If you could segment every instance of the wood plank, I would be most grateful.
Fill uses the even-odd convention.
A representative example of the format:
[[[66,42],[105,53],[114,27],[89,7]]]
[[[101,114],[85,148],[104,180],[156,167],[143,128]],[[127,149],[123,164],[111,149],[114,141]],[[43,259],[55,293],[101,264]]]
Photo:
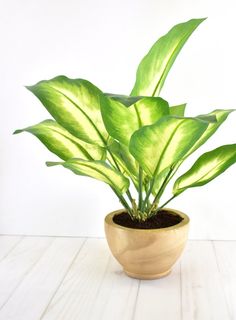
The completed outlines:
[[[97,319],[110,320],[112,317],[112,320],[128,320],[132,319],[133,314],[136,301],[137,294],[139,286],[139,281],[131,278],[125,275],[122,268],[114,258],[110,256],[108,265],[98,291],[97,296],[90,313],[89,319]]]
[[[138,285],[138,281],[126,277],[121,271],[121,267],[111,258],[109,250],[104,239],[88,239],[63,282],[61,286],[42,317],[43,320],[50,320],[55,319],[60,320],[97,319],[119,319],[130,320],[132,313]]]
[[[0,264],[0,310],[1,310],[24,278],[30,270],[37,262],[49,246],[54,240],[51,238],[25,237],[6,257]]]
[[[174,268],[170,276],[162,279],[151,281],[140,281],[127,277],[122,271],[120,266],[111,255],[104,239],[88,239],[82,247],[83,239],[79,238],[69,238],[25,237],[22,241],[20,237],[0,236],[0,320],[34,320],[38,319],[49,320],[71,320],[86,319],[95,320],[120,319],[125,320],[162,319],[164,314],[165,320],[173,319],[178,320],[221,320],[236,319],[236,242],[215,241],[213,246],[210,241],[190,241],[181,260]]]
[[[89,319],[88,315],[91,311],[95,300],[108,263],[109,257],[108,250],[105,250],[104,241],[99,239],[88,239],[84,245],[80,253],[74,262],[54,298],[49,305],[41,319],[57,319],[57,320]]]
[[[0,319],[25,320],[32,320],[39,319],[59,286],[69,267],[73,262],[73,260],[80,249],[84,241],[82,238],[57,238],[48,249],[38,262],[31,270],[24,279],[24,280],[18,287],[0,312]]]
[[[215,250],[217,262],[221,278],[222,287],[223,289],[228,306],[231,319],[236,319],[236,241],[214,241],[213,244]]]
[[[170,275],[166,277],[160,279],[154,280],[142,280],[140,283],[139,293],[138,294],[136,307],[134,313],[134,320],[141,320],[145,319],[152,320],[162,319],[169,320],[181,320],[181,298],[180,275],[180,263],[177,263],[174,267]]]
[[[16,247],[23,238],[23,236],[10,236],[0,235],[0,262]]]
[[[214,252],[212,245],[210,241],[190,241],[184,255],[181,261],[181,271],[182,303],[182,320],[210,320],[226,320],[231,319],[227,305],[221,285],[220,277]]]

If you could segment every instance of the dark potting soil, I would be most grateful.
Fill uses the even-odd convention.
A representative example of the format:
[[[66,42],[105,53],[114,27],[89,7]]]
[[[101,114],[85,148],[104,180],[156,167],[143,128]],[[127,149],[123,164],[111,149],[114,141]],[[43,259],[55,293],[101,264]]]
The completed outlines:
[[[172,214],[167,211],[163,210],[162,210],[152,217],[143,222],[141,222],[137,220],[132,220],[128,213],[124,212],[113,217],[113,221],[117,224],[125,227],[139,229],[155,229],[164,228],[168,227],[173,226],[179,223],[184,219],[178,215]]]

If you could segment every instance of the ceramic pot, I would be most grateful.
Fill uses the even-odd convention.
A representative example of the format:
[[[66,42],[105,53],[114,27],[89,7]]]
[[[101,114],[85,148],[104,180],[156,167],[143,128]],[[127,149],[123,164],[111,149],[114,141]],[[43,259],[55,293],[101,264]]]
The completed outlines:
[[[165,210],[174,215],[180,215],[183,219],[181,222],[173,226],[159,229],[135,229],[124,227],[113,222],[113,217],[125,211],[123,209],[109,213],[105,218],[105,233],[109,247],[113,255],[122,266],[126,274],[131,277],[141,279],[155,279],[160,278],[169,274],[173,265],[180,256],[185,246],[188,237],[189,221],[189,217],[185,214],[179,211],[165,208]]]

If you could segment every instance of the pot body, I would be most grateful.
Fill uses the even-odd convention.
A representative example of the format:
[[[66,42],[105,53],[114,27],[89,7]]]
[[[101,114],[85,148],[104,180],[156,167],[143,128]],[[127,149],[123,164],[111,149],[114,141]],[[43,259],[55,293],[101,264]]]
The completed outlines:
[[[184,219],[178,224],[170,227],[158,229],[135,229],[124,227],[113,222],[113,217],[125,211],[123,209],[112,212],[105,217],[105,232],[108,244],[111,251],[114,256],[123,267],[125,273],[133,278],[144,279],[156,279],[168,275],[171,271],[172,267],[181,254],[185,246],[188,237],[189,217],[180,211],[164,208],[172,214],[179,215]]]

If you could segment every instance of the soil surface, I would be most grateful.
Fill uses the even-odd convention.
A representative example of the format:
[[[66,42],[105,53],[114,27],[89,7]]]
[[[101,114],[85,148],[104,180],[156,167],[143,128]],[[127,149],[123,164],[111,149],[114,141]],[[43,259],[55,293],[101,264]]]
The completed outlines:
[[[113,221],[117,224],[125,227],[139,229],[155,229],[164,228],[168,227],[173,226],[179,223],[184,219],[178,215],[172,214],[165,210],[162,210],[159,212],[154,216],[150,218],[143,222],[141,222],[137,220],[132,220],[128,213],[124,212],[113,217]]]

